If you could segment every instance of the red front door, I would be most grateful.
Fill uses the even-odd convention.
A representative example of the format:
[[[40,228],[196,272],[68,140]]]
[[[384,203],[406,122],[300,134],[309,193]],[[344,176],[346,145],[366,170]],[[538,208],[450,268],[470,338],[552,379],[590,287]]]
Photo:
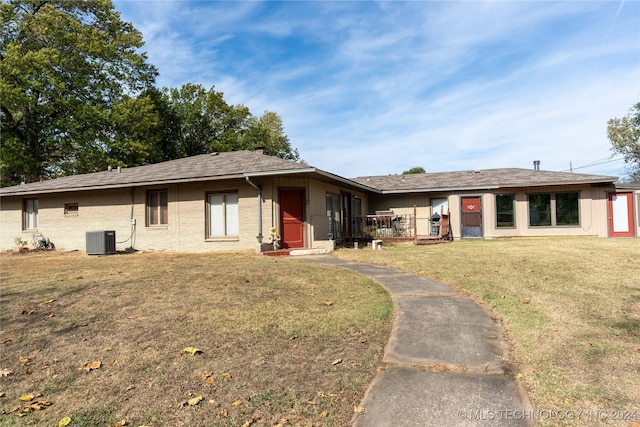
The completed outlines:
[[[609,216],[608,220],[610,237],[634,237],[633,200],[633,193],[610,193],[608,196],[608,212]]]
[[[280,207],[280,214],[281,222],[280,226],[281,232],[281,246],[284,248],[299,248],[304,247],[304,189],[281,189],[279,193]]]

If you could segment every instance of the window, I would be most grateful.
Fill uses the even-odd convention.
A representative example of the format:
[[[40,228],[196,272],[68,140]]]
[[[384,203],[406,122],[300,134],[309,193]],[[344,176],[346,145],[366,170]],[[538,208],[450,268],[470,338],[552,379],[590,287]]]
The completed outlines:
[[[25,230],[36,229],[38,226],[38,212],[39,206],[38,199],[25,199],[23,207],[23,229]]]
[[[578,204],[579,198],[578,193],[559,193],[555,195],[556,201],[556,225],[561,226],[579,226],[579,217]]]
[[[515,200],[513,195],[496,195],[496,225],[498,228],[509,227],[514,227],[515,225],[514,206]]]
[[[67,216],[78,216],[79,210],[79,204],[77,203],[69,203],[64,205],[64,215]]]
[[[168,191],[164,189],[162,190],[152,190],[147,192],[147,226],[165,225],[168,224]]]
[[[579,226],[579,193],[554,193],[550,194],[533,194],[529,195],[529,225],[533,227],[544,226]]]
[[[208,195],[208,237],[216,238],[217,237],[237,237],[239,234],[239,222],[238,197],[238,193],[216,193]]]
[[[551,215],[551,194],[535,194],[533,195],[529,195],[529,225],[533,227],[536,226],[552,226]]]
[[[340,199],[339,195],[331,193],[326,193],[326,209],[327,215],[329,222],[329,230],[335,240],[341,236],[342,227],[341,222]]]

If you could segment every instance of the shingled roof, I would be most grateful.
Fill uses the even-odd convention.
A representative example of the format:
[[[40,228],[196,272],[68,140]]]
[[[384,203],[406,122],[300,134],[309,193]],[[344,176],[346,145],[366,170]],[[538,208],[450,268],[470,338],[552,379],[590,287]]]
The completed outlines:
[[[473,190],[557,185],[568,184],[609,184],[616,181],[618,177],[610,176],[594,175],[515,168],[503,168],[499,169],[473,170],[453,172],[376,176],[354,178],[353,181],[378,189],[383,193],[400,193],[444,191]]]
[[[473,190],[570,184],[610,184],[616,181],[618,177],[510,168],[452,172],[362,177],[349,179],[320,170],[308,165],[263,154],[259,151],[238,151],[199,155],[155,164],[72,176],[4,188],[0,189],[0,196],[26,195],[100,189],[118,188],[186,182],[197,182],[271,175],[285,175],[312,176],[317,179],[333,182],[339,181],[346,186],[383,194],[467,190]]]
[[[100,189],[130,187],[134,186],[186,182],[207,181],[221,179],[243,178],[249,176],[274,173],[283,174],[288,172],[293,173],[316,172],[316,169],[304,164],[266,155],[258,151],[237,151],[199,155],[155,164],[128,168],[114,169],[107,171],[76,175],[22,185],[7,187],[0,189],[0,195],[4,196]]]

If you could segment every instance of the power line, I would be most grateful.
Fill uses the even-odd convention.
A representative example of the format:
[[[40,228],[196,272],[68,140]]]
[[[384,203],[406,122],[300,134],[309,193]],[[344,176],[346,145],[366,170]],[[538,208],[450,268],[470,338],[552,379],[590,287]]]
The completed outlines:
[[[615,162],[624,161],[624,158],[617,158],[615,159],[604,159],[598,160],[588,164],[576,167],[572,167],[568,170],[564,170],[564,172],[570,172],[574,171],[578,169],[583,169],[601,165]]]

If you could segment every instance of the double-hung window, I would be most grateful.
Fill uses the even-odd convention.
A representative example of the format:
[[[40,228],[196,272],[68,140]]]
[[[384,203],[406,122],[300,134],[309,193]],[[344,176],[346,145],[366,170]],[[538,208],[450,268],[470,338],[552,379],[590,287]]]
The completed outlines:
[[[39,206],[38,199],[25,199],[23,206],[23,230],[28,230],[37,229],[38,225],[38,212]]]
[[[147,206],[146,225],[149,226],[168,225],[168,190],[164,189],[159,190],[151,190],[147,192]]]
[[[209,194],[207,203],[208,207],[208,223],[207,238],[214,238],[238,237],[239,233],[238,192],[230,192],[228,193],[213,193]]]

